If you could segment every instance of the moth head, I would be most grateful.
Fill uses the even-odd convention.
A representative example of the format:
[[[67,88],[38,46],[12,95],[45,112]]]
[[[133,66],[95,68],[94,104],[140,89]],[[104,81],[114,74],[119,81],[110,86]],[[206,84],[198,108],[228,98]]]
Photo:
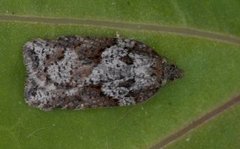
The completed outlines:
[[[175,64],[166,64],[164,70],[164,74],[167,79],[168,80],[172,81],[179,78],[183,77],[183,70],[179,69]]]

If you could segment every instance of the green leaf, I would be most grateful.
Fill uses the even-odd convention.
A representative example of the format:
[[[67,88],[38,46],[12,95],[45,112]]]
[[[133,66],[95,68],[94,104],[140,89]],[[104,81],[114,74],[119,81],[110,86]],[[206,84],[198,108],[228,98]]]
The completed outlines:
[[[130,22],[139,22],[155,24],[161,24],[175,26],[193,27],[207,30],[227,33],[240,36],[240,16],[239,18],[240,10],[240,0],[205,0],[201,1],[185,0],[120,0],[51,0],[39,1],[35,0],[0,0],[0,13],[8,14],[34,16],[48,16],[55,17],[78,18],[86,19],[107,20]]]
[[[239,106],[238,106],[224,113],[206,125],[204,125],[186,136],[172,145],[171,145],[167,148],[172,149],[184,149],[188,148],[201,149],[205,148],[214,149],[237,149],[240,145],[239,139],[240,137],[240,131],[239,127],[240,121],[239,116],[240,118],[240,110]]]

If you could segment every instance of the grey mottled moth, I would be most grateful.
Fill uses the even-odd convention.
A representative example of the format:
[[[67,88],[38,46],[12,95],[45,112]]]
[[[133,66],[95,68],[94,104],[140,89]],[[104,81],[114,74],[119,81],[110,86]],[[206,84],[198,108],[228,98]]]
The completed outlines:
[[[101,38],[72,36],[62,36],[55,40],[49,40],[37,39],[26,43],[23,50],[24,60],[27,70],[27,76],[25,88],[25,101],[31,106],[36,107],[42,110],[50,110],[55,108],[70,109],[79,109],[103,107],[122,106],[131,105],[145,101],[155,93],[159,87],[164,86],[167,81],[176,79],[182,77],[182,71],[173,64],[169,64],[165,58],[160,56],[151,48],[143,43],[132,39],[114,38]]]

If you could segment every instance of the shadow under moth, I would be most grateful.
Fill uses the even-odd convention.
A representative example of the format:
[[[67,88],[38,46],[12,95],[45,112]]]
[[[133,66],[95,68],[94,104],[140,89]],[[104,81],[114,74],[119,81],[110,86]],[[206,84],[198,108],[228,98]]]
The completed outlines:
[[[27,76],[24,93],[26,102],[31,106],[47,111],[55,108],[70,109],[81,109],[103,107],[122,106],[133,105],[148,100],[160,87],[165,85],[170,80],[174,80],[182,76],[182,71],[177,68],[175,64],[169,64],[165,58],[159,55],[150,47],[141,42],[132,39],[114,38],[99,38],[91,37],[69,36],[62,36],[55,40],[50,40],[36,39],[25,44],[23,49],[24,61],[27,71]]]

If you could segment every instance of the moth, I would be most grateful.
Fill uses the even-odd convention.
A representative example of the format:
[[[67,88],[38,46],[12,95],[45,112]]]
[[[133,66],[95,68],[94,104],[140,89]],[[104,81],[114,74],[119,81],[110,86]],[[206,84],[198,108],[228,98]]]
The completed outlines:
[[[26,103],[31,106],[47,111],[57,108],[66,109],[81,109],[103,107],[123,106],[132,105],[146,101],[157,92],[157,90],[168,82],[182,77],[182,70],[178,68],[175,64],[171,64],[167,62],[166,58],[159,55],[150,47],[143,43],[132,39],[116,38],[103,38],[72,36],[62,36],[54,40],[36,39],[25,44],[23,50],[24,62],[26,66],[27,76],[24,93]]]

